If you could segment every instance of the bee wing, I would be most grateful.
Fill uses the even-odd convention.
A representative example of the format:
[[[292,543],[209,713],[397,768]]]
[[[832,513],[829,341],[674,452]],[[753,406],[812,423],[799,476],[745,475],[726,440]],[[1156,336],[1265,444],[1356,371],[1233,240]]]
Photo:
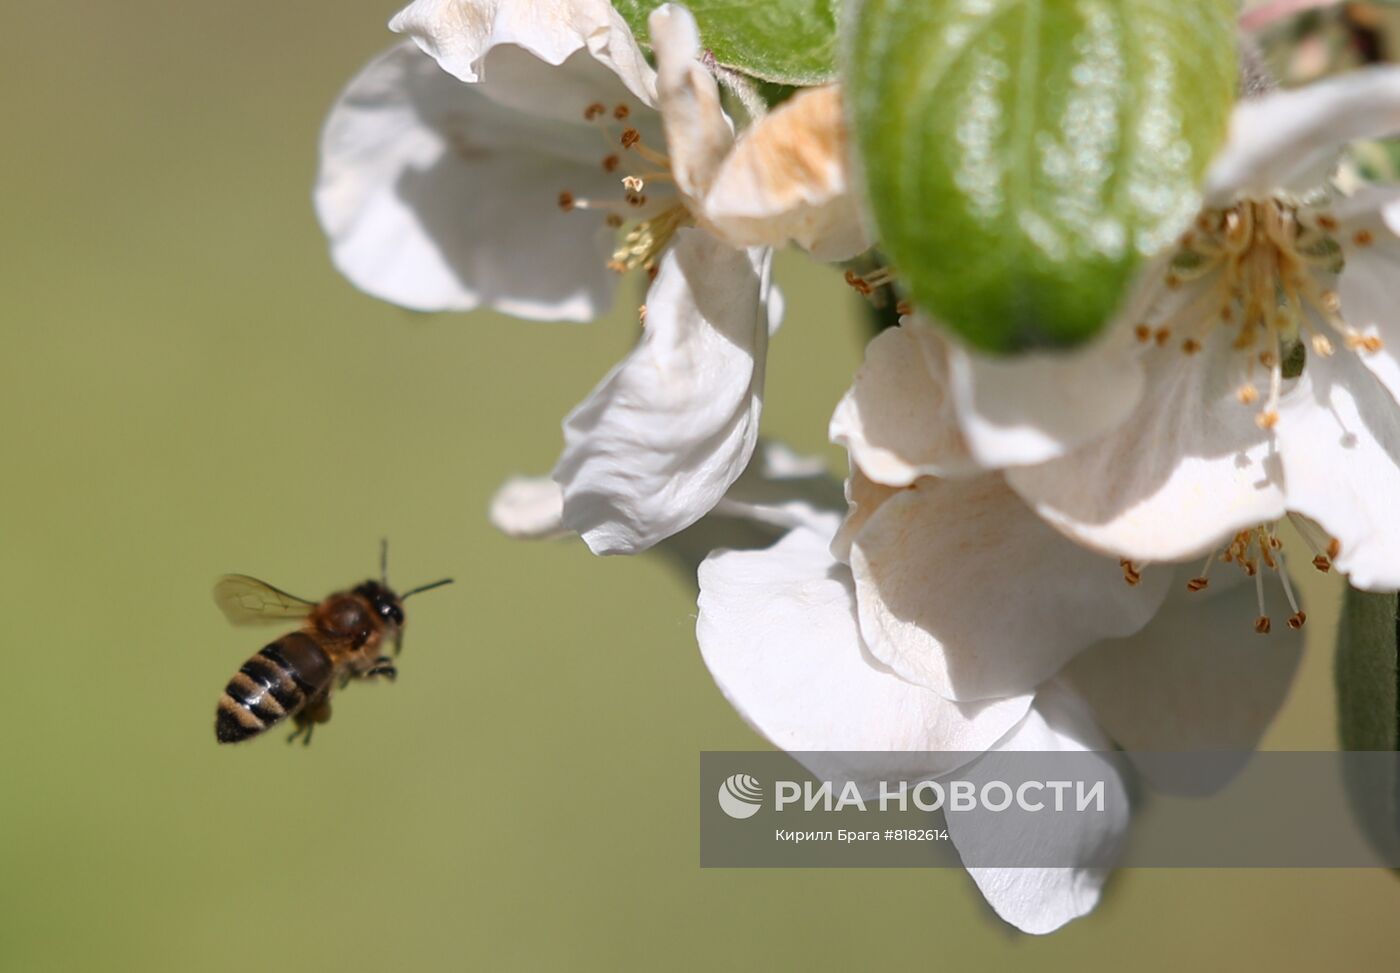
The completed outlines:
[[[276,622],[288,619],[306,617],[316,604],[297,597],[254,578],[244,575],[226,575],[217,582],[213,592],[216,603],[229,621],[235,625],[245,625]]]

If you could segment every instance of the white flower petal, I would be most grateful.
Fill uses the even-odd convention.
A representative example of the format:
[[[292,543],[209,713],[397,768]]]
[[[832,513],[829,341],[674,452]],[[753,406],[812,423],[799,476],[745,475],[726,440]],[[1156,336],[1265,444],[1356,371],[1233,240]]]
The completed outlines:
[[[1341,351],[1329,358],[1310,354],[1296,393],[1284,401],[1278,431],[1288,509],[1310,517],[1340,542],[1341,552],[1334,562],[1355,587],[1370,590],[1400,589],[1400,436],[1400,410],[1391,396],[1351,353]]]
[[[993,469],[1037,463],[1056,458],[1118,425],[1131,411],[1142,395],[1143,375],[1126,328],[1114,327],[1090,346],[1068,353],[1035,352],[1013,358],[992,358],[952,344],[948,353],[951,392],[969,451],[980,466]]]
[[[1238,529],[1274,521],[1285,512],[1277,459],[1272,453],[1269,435],[1256,424],[1258,407],[1243,406],[1234,395],[1242,380],[1238,367],[1245,357],[1228,346],[1232,336],[1218,327],[1203,340],[1204,349],[1191,356],[1172,346],[1148,351],[1147,384],[1136,411],[1110,433],[1064,457],[1038,466],[1009,469],[1007,481],[1044,517],[1076,540],[1107,553],[1144,561],[1175,561],[1202,554]]]
[[[658,67],[657,80],[658,103],[665,128],[671,171],[680,190],[694,200],[703,199],[722,161],[733,144],[733,130],[722,110],[716,80],[698,60],[701,50],[698,29],[691,13],[683,7],[667,2],[649,15],[648,27]]]
[[[844,493],[847,504],[846,516],[832,542],[831,553],[840,563],[849,564],[852,544],[867,520],[889,498],[898,494],[904,488],[891,488],[875,482],[865,476],[859,467],[851,463],[850,474],[844,484]]]
[[[1258,613],[1256,585],[1232,565],[1216,564],[1205,591],[1190,593],[1184,585],[1189,573],[1179,569],[1165,606],[1143,630],[1130,637],[1097,643],[1073,661],[1066,671],[1067,678],[1087,701],[1109,736],[1133,758],[1139,769],[1160,791],[1196,793],[1223,785],[1256,746],[1286,697],[1303,650],[1303,634],[1284,623],[1292,613],[1280,580],[1265,568],[1263,575],[1266,611],[1273,623],[1270,635],[1256,635],[1252,625]],[[1167,775],[1184,767],[1172,760],[1153,763],[1152,751],[1225,751],[1239,760],[1218,765],[1223,774],[1205,782],[1199,776],[1206,764],[1193,761],[1191,777],[1182,781]]]
[[[496,66],[482,64],[489,53],[506,46],[519,48],[547,64],[559,65],[582,49],[617,76],[640,101],[654,105],[654,75],[625,23],[608,0],[415,0],[390,20],[390,30],[406,34],[449,73],[464,82],[478,82],[493,73]]]
[[[1363,352],[1361,360],[1380,380],[1395,400],[1400,401],[1400,308],[1397,304],[1395,287],[1400,278],[1400,239],[1392,228],[1392,223],[1400,223],[1400,189],[1371,187],[1338,202],[1330,212],[1342,224],[1337,236],[1345,258],[1345,266],[1337,281],[1342,314],[1348,324],[1364,335],[1378,335],[1384,345],[1376,352]],[[1363,245],[1357,242],[1358,234],[1367,243]]]
[[[747,466],[757,439],[769,321],[766,303],[771,273],[771,250],[736,251],[701,230],[681,229],[663,258],[648,297],[646,327],[638,346],[564,422],[566,447],[552,476],[564,487],[564,526],[579,533],[595,554],[635,553],[692,524],[713,507]]]
[[[705,214],[710,223],[735,246],[783,246],[791,239],[824,261],[846,260],[866,250],[871,244],[859,217],[856,199],[850,182],[849,151],[839,89],[835,85],[803,90],[746,130],[720,167],[705,201]]]
[[[784,528],[815,524],[844,508],[842,484],[830,475],[824,459],[799,455],[781,442],[761,441],[748,467],[714,508],[715,515],[743,518]]]
[[[323,132],[315,204],[338,268],[357,286],[377,297],[417,310],[466,310],[484,306],[531,319],[588,320],[611,305],[615,276],[606,269],[615,236],[598,212],[561,212],[557,198],[565,188],[581,196],[618,195],[615,179],[602,171],[597,133],[578,116],[574,125],[553,124],[504,108],[488,96],[491,85],[466,86],[450,77],[411,45],[402,44],[374,60],[350,84],[330,114]],[[543,82],[561,71],[516,52]],[[586,106],[590,93],[583,88],[572,95]]]
[[[1232,117],[1229,141],[1209,169],[1205,189],[1209,205],[1226,205],[1239,195],[1270,196],[1280,188],[1307,190],[1319,185],[1347,142],[1400,134],[1400,67],[1377,67],[1354,71],[1288,91],[1280,91],[1237,104]]]
[[[873,481],[893,486],[904,486],[925,475],[948,475],[968,473],[977,470],[961,431],[947,387],[948,343],[933,329],[915,319],[905,318],[899,327],[884,330],[868,344],[865,358],[832,418],[829,431],[831,440],[848,448],[853,462]]]
[[[820,529],[798,528],[769,550],[713,553],[701,566],[697,636],[703,657],[721,690],[748,723],[778,747],[795,753],[821,777],[858,780],[864,789],[877,779],[932,776],[956,770],[970,752],[981,753],[1021,719],[1030,707],[1029,695],[982,704],[957,704],[899,678],[874,661],[862,648],[855,617],[855,596],[849,572],[831,558],[826,549],[837,518],[830,515]],[[874,764],[849,751],[904,751]]]
[[[1095,752],[1084,760],[1098,764],[1106,786],[1103,813],[1051,813],[1008,817],[983,810],[946,812],[949,835],[965,861],[1009,860],[1044,861],[1047,857],[1067,861],[1105,861],[1115,859],[1122,847],[1130,821],[1126,788],[1110,755],[1111,744],[1102,736],[1085,704],[1057,681],[1046,686],[1037,696],[1033,708],[1020,725],[985,758],[958,775],[970,781],[997,779],[998,753],[1010,751]],[[967,870],[998,916],[1027,934],[1047,934],[1095,909],[1109,870],[1101,867],[971,867]]]
[[[554,537],[565,533],[562,523],[563,496],[558,484],[546,477],[515,476],[508,479],[497,491],[490,502],[489,517],[491,524],[506,535],[514,538],[539,539]]]
[[[1058,670],[1079,651],[1101,638],[1126,635],[1144,626],[1165,597],[1169,572],[1148,570],[1137,587],[1126,585],[1120,564],[1079,547],[1039,520],[996,474],[969,479],[945,480],[926,478],[886,499],[861,527],[851,547],[851,564],[859,595],[861,632],[872,653],[903,677],[958,701],[1026,693]]]

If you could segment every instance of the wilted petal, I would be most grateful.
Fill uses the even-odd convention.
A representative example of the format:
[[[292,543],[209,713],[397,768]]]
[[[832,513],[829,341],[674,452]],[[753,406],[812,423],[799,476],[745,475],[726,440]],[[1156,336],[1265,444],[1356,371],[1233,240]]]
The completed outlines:
[[[606,269],[615,237],[600,212],[563,212],[558,204],[561,190],[601,197],[618,195],[616,179],[603,171],[597,132],[582,120],[583,107],[601,93],[580,83],[568,84],[568,100],[578,108],[571,124],[551,123],[502,107],[492,96],[494,85],[466,86],[447,75],[412,45],[402,44],[374,60],[352,81],[330,114],[323,133],[315,205],[338,268],[356,285],[377,297],[417,310],[467,310],[484,306],[531,319],[588,320],[610,307],[615,277]],[[546,89],[557,90],[570,74],[515,51],[519,69]]]
[[[516,476],[509,479],[497,490],[490,503],[489,518],[492,525],[506,535],[514,538],[535,539],[555,537],[565,533],[562,523],[563,496],[559,485],[547,477]]]
[[[579,533],[596,554],[635,553],[690,525],[714,507],[747,465],[757,439],[769,325],[766,302],[770,278],[771,250],[736,251],[701,230],[682,229],[662,260],[648,296],[646,327],[638,346],[564,422],[566,447],[552,476],[564,487],[564,526]]]
[[[1166,594],[1169,572],[1148,570],[1136,587],[1126,584],[1118,561],[1086,551],[1042,522],[995,474],[970,479],[944,480],[926,478],[884,500],[853,538],[851,564],[859,594],[861,631],[872,653],[902,676],[952,699],[968,700],[1027,693],[1090,644],[1102,638],[1132,634],[1146,624]]]
[[[906,317],[899,327],[883,331],[868,344],[865,361],[856,372],[852,385],[835,410],[829,429],[831,440],[848,448],[853,462],[873,481],[893,486],[907,486],[920,476],[960,474],[977,470],[959,425],[948,389],[948,342],[922,322]]]
[[[1173,561],[1200,555],[1239,529],[1276,520],[1285,511],[1279,469],[1268,435],[1256,422],[1258,407],[1242,406],[1235,395],[1244,378],[1238,369],[1244,358],[1228,346],[1232,336],[1219,327],[1204,339],[1204,349],[1191,356],[1169,347],[1146,352],[1161,357],[1147,369],[1149,380],[1136,410],[1113,431],[1059,460],[1008,470],[1007,481],[1045,518],[1078,541],[1107,553],[1147,561]]]
[[[1031,702],[1029,695],[979,704],[958,704],[897,677],[871,658],[861,645],[855,615],[855,596],[849,571],[830,557],[827,549],[837,518],[829,515],[819,529],[798,528],[768,550],[714,553],[701,566],[697,636],[704,659],[721,690],[748,723],[781,749],[797,752],[820,777],[858,780],[864,789],[873,779],[925,777],[950,772],[964,761],[966,752],[982,752],[1025,715]],[[868,766],[841,751],[909,751]]]
[[[546,64],[559,65],[582,49],[617,76],[637,98],[648,104],[654,104],[654,75],[626,25],[608,0],[416,0],[391,19],[390,30],[406,34],[449,73],[466,83],[487,79],[496,68],[482,63],[496,49],[508,46],[519,48]]]
[[[1121,776],[1107,751],[1112,750],[1081,699],[1057,682],[1045,686],[1022,723],[985,758],[958,776],[975,781],[982,775],[993,780],[997,754],[1009,751],[1094,752],[1084,760],[1097,764],[1106,783],[1103,812],[1035,814],[1030,827],[1025,827],[1026,815],[1008,819],[990,811],[947,812],[948,834],[965,860],[1016,860],[1019,853],[1027,861],[1055,860],[1093,862],[1112,861],[1121,850],[1130,821],[1128,797]],[[987,900],[1000,917],[1027,934],[1047,934],[1095,909],[1109,869],[1100,867],[969,867],[968,871]]]
[[[1303,651],[1303,634],[1284,623],[1293,614],[1279,579],[1264,569],[1265,609],[1273,623],[1270,635],[1257,635],[1252,626],[1258,613],[1256,585],[1232,565],[1216,565],[1208,589],[1191,594],[1184,584],[1189,574],[1179,570],[1166,603],[1149,624],[1135,635],[1096,644],[1070,663],[1066,676],[1089,704],[1108,735],[1137,761],[1137,753],[1157,751],[1223,751],[1240,755],[1236,770],[1253,751],[1286,697]],[[1199,780],[1200,766],[1191,779],[1177,780],[1163,775],[1181,765],[1144,759],[1136,765],[1161,790],[1201,793],[1203,784],[1220,786],[1226,779]]]
[[[705,201],[705,217],[733,244],[783,246],[791,239],[824,261],[844,260],[863,252],[871,245],[861,222],[851,183],[847,137],[839,90],[835,85],[803,90],[746,130],[722,164]]]
[[[1370,590],[1400,589],[1400,436],[1400,410],[1388,392],[1350,353],[1339,352],[1330,358],[1311,354],[1295,395],[1285,398],[1278,430],[1288,508],[1311,518],[1340,542],[1341,552],[1334,562],[1355,587]]]
[[[658,103],[665,129],[671,171],[680,190],[694,200],[701,200],[708,190],[722,160],[733,144],[732,128],[722,110],[716,80],[698,60],[701,50],[698,29],[692,15],[683,7],[668,3],[651,12],[648,24],[658,68],[657,81]]]
[[[1210,168],[1206,183],[1207,201],[1213,205],[1226,205],[1239,195],[1272,196],[1280,187],[1299,190],[1313,189],[1323,181],[1346,143],[1363,138],[1376,138],[1400,134],[1400,67],[1375,67],[1350,72],[1288,91],[1280,91],[1238,104],[1233,113],[1229,140]]]

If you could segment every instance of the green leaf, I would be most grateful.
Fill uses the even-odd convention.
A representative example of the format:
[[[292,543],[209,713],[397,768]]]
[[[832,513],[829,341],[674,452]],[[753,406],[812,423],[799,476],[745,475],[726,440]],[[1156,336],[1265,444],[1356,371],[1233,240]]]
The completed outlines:
[[[1339,625],[1335,666],[1340,739],[1344,751],[1394,751],[1400,748],[1400,635],[1396,593],[1370,593],[1348,588]],[[1353,813],[1373,846],[1388,860],[1400,859],[1400,782],[1393,773],[1378,773],[1376,765],[1343,761],[1343,775]]]
[[[1370,593],[1348,588],[1339,627],[1335,669],[1340,735],[1343,750],[1400,750],[1400,667],[1396,664],[1400,646],[1397,640],[1397,595],[1392,593]]]
[[[1225,137],[1236,86],[1235,5],[1229,0],[862,0],[855,11],[846,80],[867,195],[882,244],[915,302],[980,349],[1002,353],[1079,344],[1096,334],[1116,310],[1141,259],[1167,246],[1196,213],[1200,178]]]
[[[815,85],[831,81],[835,75],[836,31],[841,0],[683,0],[696,19],[703,43],[722,65],[763,80],[790,85]],[[648,43],[647,16],[666,0],[614,0],[614,5],[642,43]]]

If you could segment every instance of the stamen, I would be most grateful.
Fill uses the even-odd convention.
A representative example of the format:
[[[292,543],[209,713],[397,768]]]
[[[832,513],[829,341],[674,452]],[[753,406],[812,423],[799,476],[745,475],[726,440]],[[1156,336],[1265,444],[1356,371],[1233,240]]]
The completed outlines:
[[[1261,429],[1270,430],[1276,426],[1279,420],[1278,408],[1281,396],[1282,384],[1282,369],[1278,356],[1271,352],[1264,352],[1260,357],[1261,362],[1270,372],[1269,396],[1264,409],[1256,417],[1256,422]],[[1273,316],[1266,318],[1270,343],[1277,347],[1278,335]]]
[[[851,269],[846,270],[843,276],[844,282],[864,297],[869,298],[873,296],[877,289],[891,283],[897,278],[892,268],[886,266],[877,268],[869,273],[863,275]]]
[[[1188,591],[1195,593],[1206,589],[1209,583],[1208,575],[1210,567],[1217,556],[1213,553],[1206,558],[1199,575],[1191,579],[1187,583],[1187,587]]]
[[[1123,572],[1123,576],[1125,583],[1132,587],[1137,586],[1142,580],[1140,571],[1131,560],[1125,559],[1120,559],[1120,566]]]
[[[1319,543],[1318,528],[1314,522],[1303,516],[1289,512],[1288,518],[1315,556],[1311,562],[1315,569],[1324,573],[1330,571],[1331,565],[1330,559],[1321,550],[1325,546],[1330,549],[1331,544],[1324,545]]]
[[[624,130],[619,141],[623,148],[637,152],[641,157],[654,164],[669,169],[670,162],[667,156],[650,148],[642,141],[640,133],[637,129],[629,127]]]
[[[1322,359],[1338,351],[1334,339],[1321,330],[1335,331],[1349,351],[1375,352],[1384,346],[1379,335],[1361,333],[1342,318],[1342,301],[1331,280],[1344,269],[1345,252],[1337,237],[1344,225],[1333,215],[1277,199],[1247,200],[1225,209],[1202,211],[1192,229],[1182,235],[1163,279],[1168,290],[1190,284],[1195,289],[1163,320],[1141,322],[1132,329],[1138,343],[1163,347],[1174,338],[1183,353],[1194,356],[1209,347],[1207,329],[1222,323],[1231,329],[1233,347],[1250,355],[1249,373],[1259,364],[1268,372],[1267,386],[1248,373],[1236,396],[1243,405],[1263,404],[1256,417],[1259,427],[1272,430],[1279,421],[1283,381],[1297,377],[1306,368],[1308,352]],[[1357,229],[1348,241],[1362,247],[1375,242],[1373,229]]]
[[[689,212],[683,205],[677,204],[665,210],[656,216],[639,222],[626,233],[607,266],[618,273],[641,268],[654,275],[656,260],[680,227],[690,222],[691,218]],[[644,203],[646,197],[639,197]]]
[[[1283,553],[1283,541],[1275,532],[1274,525],[1261,525],[1235,533],[1224,549],[1207,556],[1199,575],[1186,581],[1187,590],[1194,593],[1204,590],[1208,584],[1208,573],[1214,560],[1233,564],[1254,581],[1258,612],[1254,624],[1255,631],[1261,634],[1269,634],[1272,623],[1267,611],[1264,588],[1265,568],[1278,575],[1291,612],[1287,620],[1289,627],[1296,630],[1306,623],[1306,614],[1301,610],[1288,575]]]
[[[1256,595],[1259,612],[1254,627],[1257,634],[1269,634],[1271,627],[1271,621],[1266,613],[1264,599],[1263,583],[1261,574],[1255,574]]]
[[[1287,621],[1289,628],[1295,630],[1301,629],[1306,621],[1306,615],[1300,608],[1294,595],[1281,551],[1278,556],[1278,565],[1277,570],[1288,602],[1292,612]]]

